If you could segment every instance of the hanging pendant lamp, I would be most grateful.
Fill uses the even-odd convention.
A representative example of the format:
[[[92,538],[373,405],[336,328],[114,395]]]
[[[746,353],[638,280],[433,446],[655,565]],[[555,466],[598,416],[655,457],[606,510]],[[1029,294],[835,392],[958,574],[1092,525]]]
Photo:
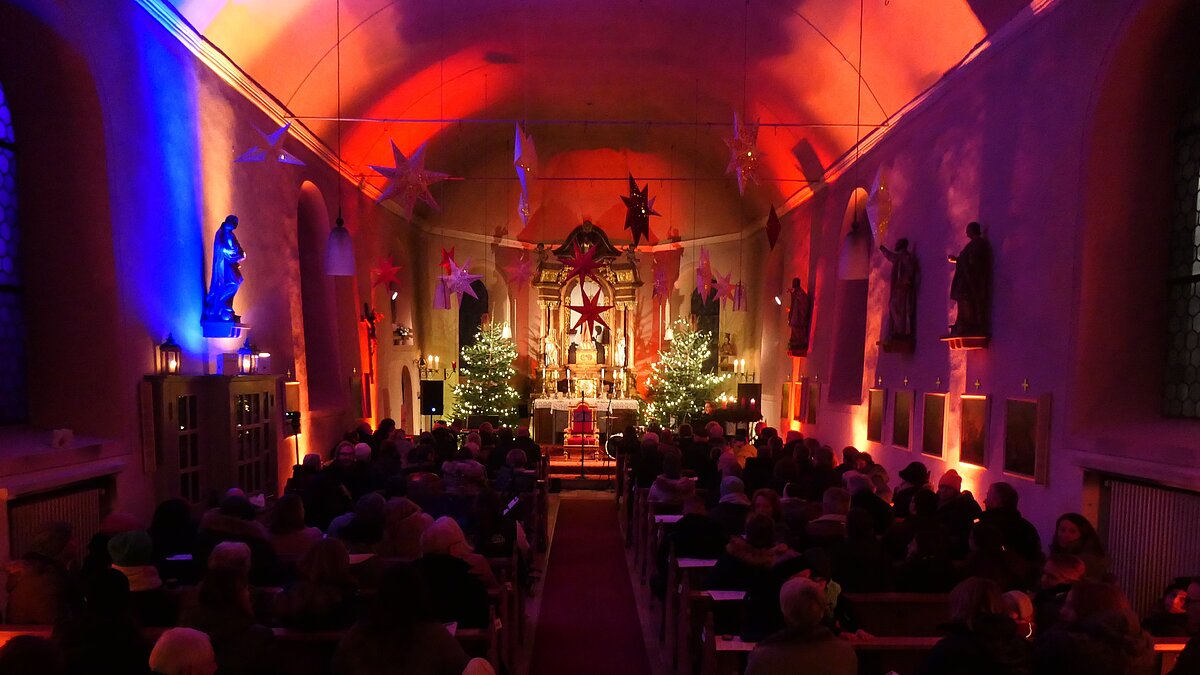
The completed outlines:
[[[342,182],[345,177],[338,175],[337,182],[338,216],[327,240],[324,263],[326,274],[332,276],[354,276],[356,269],[353,242],[341,213],[342,203]],[[341,40],[340,21],[340,0],[335,1],[335,48],[336,60],[337,150],[338,170],[341,174],[341,137],[342,115],[340,91],[340,44]]]

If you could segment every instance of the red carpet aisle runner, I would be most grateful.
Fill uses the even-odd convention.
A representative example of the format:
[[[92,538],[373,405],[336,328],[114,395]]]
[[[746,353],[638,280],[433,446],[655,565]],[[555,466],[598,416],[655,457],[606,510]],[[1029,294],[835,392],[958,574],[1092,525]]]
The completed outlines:
[[[530,669],[531,675],[649,675],[650,671],[634,597],[628,575],[615,504],[610,500],[564,500],[560,507],[544,583],[543,595]]]

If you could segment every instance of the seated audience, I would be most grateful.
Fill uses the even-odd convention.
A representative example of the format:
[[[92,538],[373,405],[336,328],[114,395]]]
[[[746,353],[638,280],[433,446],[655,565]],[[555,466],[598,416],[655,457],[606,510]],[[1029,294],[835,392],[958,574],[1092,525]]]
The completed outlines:
[[[535,471],[527,469],[527,455],[521,448],[513,448],[507,452],[504,466],[497,471],[493,486],[498,493],[510,498],[514,495],[530,493],[536,488],[537,476]]]
[[[1181,637],[1189,635],[1188,626],[1188,607],[1193,604],[1200,605],[1200,597],[1193,599],[1188,594],[1189,583],[1188,579],[1177,579],[1165,588],[1161,599],[1150,613],[1142,622],[1143,628],[1152,635],[1158,637]]]
[[[521,524],[503,514],[504,505],[495,491],[485,489],[475,499],[467,523],[468,540],[476,552],[487,558],[509,558],[516,549],[523,557],[529,552],[529,544]]]
[[[1039,631],[1045,632],[1058,621],[1068,593],[1073,586],[1083,579],[1086,569],[1082,561],[1073,555],[1057,554],[1050,557],[1045,563],[1039,582],[1039,589],[1034,598],[1035,616]]]
[[[329,537],[339,538],[355,553],[371,552],[382,538],[386,516],[386,500],[379,492],[370,492],[361,496],[356,502],[354,511],[334,519],[330,525],[328,533]]]
[[[453,460],[442,464],[443,485],[445,492],[449,494],[474,497],[481,489],[487,487],[487,471],[483,464],[475,459],[479,452],[479,446],[469,440],[455,455]]]
[[[407,675],[449,675],[462,673],[470,661],[461,646],[442,624],[446,619],[439,612],[434,599],[441,589],[424,577],[415,565],[402,564],[389,569],[375,599],[367,608],[361,619],[348,631],[339,644],[333,657],[332,672],[336,675],[376,675],[384,673],[403,673]]]
[[[150,653],[149,662],[150,669],[157,675],[214,675],[218,670],[213,649],[209,637],[203,632],[188,628],[173,628],[162,633]]]
[[[1200,603],[1192,599],[1200,597],[1200,578],[1193,578],[1187,589],[1188,604],[1187,602],[1188,630],[1191,637],[1177,659],[1175,667],[1168,675],[1200,675]]]
[[[53,636],[63,650],[67,673],[113,672],[131,675],[148,672],[147,659],[149,650],[140,633],[140,626],[131,609],[128,579],[120,572],[109,568],[91,575],[86,580],[84,606],[78,613],[59,622],[54,628]]]
[[[81,601],[80,591],[71,570],[75,563],[78,547],[71,528],[67,523],[54,521],[43,524],[32,539],[25,554],[20,559],[9,561],[5,566],[7,601],[5,621],[10,624],[54,624],[58,618],[77,608]]]
[[[708,589],[745,590],[759,578],[765,576],[775,564],[786,558],[796,556],[795,552],[790,551],[785,544],[776,544],[775,525],[768,516],[756,513],[750,515],[746,522],[744,535],[731,538],[712,571],[707,582]]]
[[[1081,580],[1072,587],[1067,596],[1059,623],[1041,634],[1034,644],[1035,670],[1039,673],[1086,673],[1090,675],[1149,675],[1153,673],[1154,659],[1153,645],[1120,590],[1111,585]]]
[[[201,517],[196,543],[196,559],[205,561],[215,546],[221,542],[229,541],[245,543],[252,552],[252,563],[251,576],[259,583],[274,579],[276,557],[270,542],[269,533],[266,527],[256,520],[257,508],[243,495],[229,494],[222,499],[218,508],[209,510]]]
[[[905,559],[897,564],[895,570],[895,589],[902,592],[939,593],[948,592],[953,588],[956,578],[949,554],[949,542],[938,530],[922,530],[917,533],[910,542]]]
[[[896,520],[895,524],[883,535],[883,542],[890,559],[900,560],[906,557],[908,545],[916,534],[923,530],[932,530],[938,532],[940,536],[945,537],[946,533],[937,517],[938,499],[935,493],[927,488],[917,490],[909,497],[909,507],[905,518]]]
[[[919,673],[925,675],[1026,675],[1030,672],[1031,654],[1030,645],[1019,632],[1016,623],[1007,615],[1002,602],[999,586],[993,580],[976,577],[971,577],[958,584],[951,592],[949,605],[951,621],[943,627],[946,636],[937,643],[926,658]]]
[[[1040,566],[1043,560],[1040,537],[1035,527],[1022,516],[1018,508],[1019,502],[1019,493],[1007,482],[996,482],[989,487],[985,500],[985,510],[979,517],[979,522],[987,524],[997,529],[1001,534],[1004,547],[1016,553],[1026,560],[1033,568]]]
[[[301,558],[313,545],[325,536],[317,527],[306,527],[304,503],[298,494],[285,494],[276,504],[272,512],[268,529],[272,548],[281,561],[293,563]]]
[[[1004,593],[1001,597],[1006,613],[1017,625],[1018,633],[1026,639],[1032,639],[1036,630],[1034,609],[1032,598],[1025,591],[1013,590]]]
[[[116,534],[107,542],[113,568],[123,574],[128,580],[130,598],[129,602],[134,615],[140,624],[146,626],[167,626],[174,625],[177,613],[174,597],[165,590],[157,569],[153,564],[154,558],[153,543],[148,533],[138,530]]]
[[[823,588],[808,578],[798,577],[784,583],[779,593],[779,604],[788,627],[760,641],[747,659],[746,675],[784,675],[797,672],[798,663],[805,671],[821,673],[825,675],[855,675],[857,671],[857,655],[849,642],[838,638],[822,624],[825,614],[825,593]]]
[[[654,480],[649,489],[648,499],[651,503],[678,508],[689,498],[696,494],[696,479],[692,477],[681,477],[682,465],[680,455],[678,451],[663,452],[662,465],[662,472]]]
[[[339,539],[323,539],[311,547],[300,559],[296,568],[300,578],[275,597],[273,614],[280,625],[303,630],[323,630],[343,628],[353,623],[357,609],[356,582],[351,575],[348,550]]]
[[[1108,560],[1099,537],[1091,523],[1083,515],[1076,513],[1065,513],[1056,520],[1055,531],[1049,549],[1050,555],[1062,553],[1076,556],[1084,562],[1086,570],[1085,579],[1092,581],[1108,581]]]
[[[176,498],[167,500],[159,504],[155,511],[148,531],[153,542],[155,563],[159,570],[160,577],[168,582],[193,583],[198,582],[200,566],[192,558],[195,548],[197,524],[192,516],[190,506],[184,500]]]
[[[420,539],[421,535],[433,522],[433,518],[422,511],[416,503],[404,497],[395,497],[387,501],[387,514],[385,518],[383,536],[376,550],[379,555],[388,558],[395,558],[412,562],[421,556]]]
[[[982,510],[970,492],[961,490],[962,478],[953,468],[945,472],[939,479],[937,493],[939,501],[937,517],[947,535],[950,547],[950,555],[955,558],[961,558],[967,553],[969,546],[969,534],[975,522],[980,516]]]
[[[677,558],[689,558],[714,559],[721,555],[729,538],[720,525],[707,516],[703,500],[694,496],[684,503],[680,520],[666,530],[656,553],[654,573],[650,581],[651,588],[657,598],[665,597],[666,579],[670,553],[673,549]]]
[[[719,490],[720,497],[717,504],[709,510],[709,518],[719,526],[726,536],[735,536],[744,532],[745,520],[750,510],[750,500],[746,495],[743,481],[734,475],[721,479]]]
[[[438,616],[443,622],[456,621],[463,627],[481,628],[487,625],[489,603],[487,589],[498,584],[485,559],[472,551],[458,525],[452,518],[442,516],[421,534],[422,557],[415,562],[429,583]]]
[[[914,461],[908,464],[898,474],[902,481],[893,494],[893,503],[894,511],[898,518],[906,518],[912,513],[910,503],[913,497],[918,491],[930,489],[929,483],[930,473],[928,469],[922,462]]]
[[[851,507],[851,494],[842,488],[833,487],[826,490],[822,498],[822,515],[807,524],[805,533],[810,545],[819,546],[831,546],[838,543],[844,539],[846,530],[846,515]]]
[[[0,673],[11,673],[15,674],[32,673],[39,675],[67,675],[63,654],[60,649],[52,640],[31,635],[19,635],[11,638],[0,646]]]
[[[851,495],[851,508],[857,508],[865,510],[871,516],[874,530],[877,535],[882,535],[891,527],[895,520],[892,508],[884,499],[875,494],[874,487],[870,478],[866,474],[855,473],[847,473],[845,477],[847,488]]]
[[[833,564],[833,575],[844,591],[853,593],[880,592],[891,590],[891,569],[882,544],[875,535],[871,515],[864,510],[853,507],[846,516],[846,539],[833,545],[828,548]]]
[[[1030,577],[1028,563],[1014,552],[1005,548],[1003,544],[1001,533],[993,527],[984,523],[979,523],[973,528],[969,537],[970,551],[961,566],[961,577],[981,577],[990,579],[998,584],[1003,591],[1025,588]]]
[[[244,566],[225,559],[227,555],[233,555],[238,549],[234,545],[214,550],[215,561],[210,560],[210,565],[199,587],[196,604],[184,610],[180,622],[181,626],[196,629],[209,635],[221,673],[255,675],[271,671],[274,634],[270,629],[256,622],[246,570]]]

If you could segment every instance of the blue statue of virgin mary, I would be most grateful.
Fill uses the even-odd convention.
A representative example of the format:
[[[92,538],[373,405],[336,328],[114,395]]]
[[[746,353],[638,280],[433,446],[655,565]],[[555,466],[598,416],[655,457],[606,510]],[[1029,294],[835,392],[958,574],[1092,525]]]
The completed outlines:
[[[234,233],[238,225],[237,215],[229,215],[218,229],[214,237],[212,267],[209,288],[203,303],[202,324],[238,324],[241,317],[233,312],[233,299],[243,280],[240,263],[246,256]]]

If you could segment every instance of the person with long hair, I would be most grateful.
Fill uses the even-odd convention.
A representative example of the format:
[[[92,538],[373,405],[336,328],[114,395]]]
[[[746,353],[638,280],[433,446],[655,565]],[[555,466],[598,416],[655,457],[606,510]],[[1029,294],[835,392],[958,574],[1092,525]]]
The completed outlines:
[[[1030,672],[1031,660],[1030,646],[1018,632],[1016,623],[1009,617],[1002,599],[1000,586],[993,580],[980,577],[971,577],[956,585],[950,594],[949,605],[951,621],[942,627],[946,635],[933,648],[923,665],[919,675],[1026,675]]]
[[[300,578],[275,598],[274,613],[280,624],[292,628],[316,630],[345,628],[351,624],[356,610],[357,585],[350,571],[349,554],[345,545],[339,539],[322,539],[311,547],[300,559],[297,566]]]
[[[1077,513],[1065,513],[1057,519],[1054,533],[1049,548],[1049,554],[1063,553],[1078,556],[1084,563],[1086,568],[1085,579],[1092,581],[1106,581],[1108,574],[1108,560],[1102,543],[1093,526],[1087,518]]]
[[[281,561],[294,563],[307,553],[324,535],[318,528],[305,526],[306,516],[303,500],[298,494],[285,494],[275,506],[271,514],[268,527],[270,544]]]
[[[1060,621],[1035,641],[1035,672],[1054,673],[1078,672],[1093,675],[1148,675],[1153,672],[1154,654],[1152,640],[1143,629],[1125,597],[1115,586],[1091,581],[1080,581],[1071,588],[1064,604]]]

